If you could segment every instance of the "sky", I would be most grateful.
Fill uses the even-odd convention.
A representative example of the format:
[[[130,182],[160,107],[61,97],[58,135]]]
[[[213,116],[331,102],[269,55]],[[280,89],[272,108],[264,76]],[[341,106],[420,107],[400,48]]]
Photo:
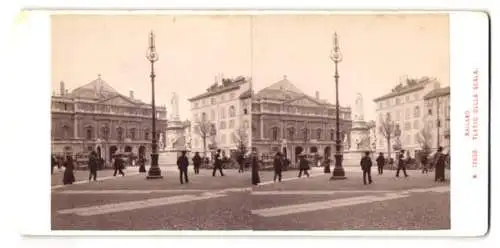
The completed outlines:
[[[156,103],[167,105],[168,112],[172,92],[178,92],[180,99],[180,115],[182,119],[190,118],[190,106],[187,99],[204,92],[214,81],[216,75],[222,73],[224,77],[251,76],[256,91],[282,79],[285,74],[288,80],[313,97],[317,90],[322,98],[335,103],[335,84],[332,76],[334,65],[329,57],[332,46],[333,31],[338,34],[343,60],[339,65],[340,105],[353,106],[357,93],[361,93],[364,99],[364,109],[365,119],[375,119],[375,105],[372,100],[388,92],[397,84],[402,76],[415,77],[429,76],[437,78],[443,86],[449,85],[449,31],[448,14],[416,15],[261,15],[252,17],[240,15],[196,16],[136,15],[54,16],[52,27],[52,88],[57,91],[60,81],[64,81],[67,88],[72,89],[96,79],[98,74],[115,89],[126,96],[131,89],[137,98],[149,103],[151,98],[150,65],[145,56],[148,44],[148,34],[153,29],[156,35],[156,45],[160,58],[155,64],[156,78]]]

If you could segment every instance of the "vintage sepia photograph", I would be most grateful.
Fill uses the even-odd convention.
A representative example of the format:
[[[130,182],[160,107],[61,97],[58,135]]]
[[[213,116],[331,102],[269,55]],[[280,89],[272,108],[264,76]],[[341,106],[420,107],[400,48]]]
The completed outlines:
[[[252,146],[257,154],[259,170],[253,179],[252,204],[253,230],[450,230],[449,157],[450,147],[449,26],[448,14],[393,14],[341,15],[288,15],[255,17],[253,25],[253,65],[252,76],[255,93],[252,99]]]
[[[169,15],[140,15],[56,14],[51,16],[51,88],[51,230],[308,230],[449,230],[451,225],[450,204],[450,35],[448,14],[371,13],[357,14],[231,14],[221,11],[213,14]]]
[[[242,16],[102,15],[53,15],[52,20],[52,169],[52,230],[247,230],[251,228],[251,207],[249,166],[251,107],[250,48],[250,18]]]

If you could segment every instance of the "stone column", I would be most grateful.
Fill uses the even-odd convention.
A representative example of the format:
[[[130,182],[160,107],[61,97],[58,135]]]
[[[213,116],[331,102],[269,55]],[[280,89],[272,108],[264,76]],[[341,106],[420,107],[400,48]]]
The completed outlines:
[[[260,127],[259,125],[260,131],[260,138],[261,140],[264,139],[264,124],[263,117],[261,114],[260,119]]]
[[[73,123],[74,131],[74,139],[78,139],[79,135],[77,134],[79,134],[78,130],[79,118],[78,116],[74,116],[74,125]]]

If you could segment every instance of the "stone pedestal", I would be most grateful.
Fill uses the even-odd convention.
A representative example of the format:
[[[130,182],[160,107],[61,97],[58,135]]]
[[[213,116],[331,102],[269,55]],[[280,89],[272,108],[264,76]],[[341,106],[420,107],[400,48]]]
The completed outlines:
[[[367,123],[363,120],[355,120],[352,127],[351,132],[351,145],[350,149],[344,152],[344,166],[349,167],[355,166],[360,167],[360,162],[361,158],[365,155],[365,152],[370,151],[369,132],[369,127]]]

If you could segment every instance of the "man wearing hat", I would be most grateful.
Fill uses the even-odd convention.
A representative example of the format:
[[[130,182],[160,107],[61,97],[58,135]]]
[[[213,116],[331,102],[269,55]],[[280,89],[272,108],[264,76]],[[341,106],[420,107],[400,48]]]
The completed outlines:
[[[305,154],[300,154],[299,157],[299,172],[298,177],[300,178],[302,175],[302,171],[308,177],[310,176],[308,172],[308,171],[310,168],[309,162],[306,158]]]
[[[187,184],[189,182],[187,173],[188,171],[188,167],[189,163],[188,159],[186,155],[186,151],[182,151],[182,153],[180,157],[178,158],[177,163],[178,168],[180,173],[180,183],[183,184],[183,176]]]

